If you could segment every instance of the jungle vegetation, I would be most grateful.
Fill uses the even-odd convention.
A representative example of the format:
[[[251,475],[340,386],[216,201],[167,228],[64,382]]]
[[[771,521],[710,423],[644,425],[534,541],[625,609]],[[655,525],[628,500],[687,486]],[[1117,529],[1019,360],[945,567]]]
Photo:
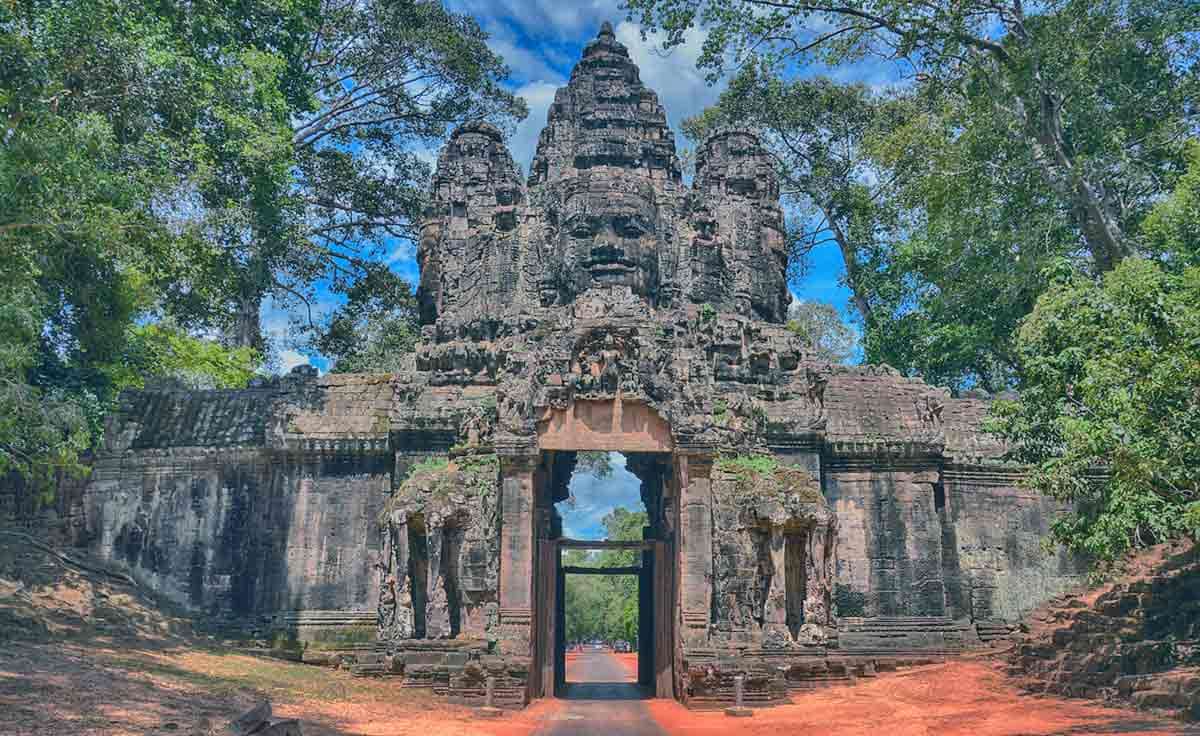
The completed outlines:
[[[793,266],[802,271],[806,254],[824,242],[839,249],[866,362],[883,362],[953,390],[1017,391],[1018,399],[996,402],[992,428],[1012,442],[1013,459],[1031,466],[1031,486],[1072,503],[1074,510],[1055,525],[1057,539],[1104,562],[1133,547],[1200,530],[1200,191],[1200,107],[1200,6],[1190,0],[837,0],[625,0],[631,18],[675,47],[697,30],[705,35],[698,66],[729,84],[716,104],[683,125],[693,142],[720,125],[749,126],[760,130],[776,161],[788,206],[800,214],[790,234]],[[870,86],[841,82],[854,67],[893,71],[891,81]]]

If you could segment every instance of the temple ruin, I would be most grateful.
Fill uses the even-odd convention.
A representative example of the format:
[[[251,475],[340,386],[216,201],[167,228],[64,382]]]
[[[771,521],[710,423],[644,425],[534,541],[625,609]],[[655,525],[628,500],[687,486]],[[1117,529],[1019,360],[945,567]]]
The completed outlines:
[[[555,97],[526,178],[495,127],[480,122],[457,129],[441,151],[419,248],[421,343],[405,369],[393,375],[317,374],[307,367],[236,391],[150,390],[125,394],[85,494],[87,532],[94,549],[198,615],[229,627],[358,645],[364,667],[404,675],[401,683],[472,701],[490,674],[506,704],[555,695],[562,682],[562,550],[581,543],[564,538],[557,511],[579,451],[621,451],[640,480],[648,514],[639,567],[641,680],[657,694],[700,706],[728,701],[733,675],[743,673],[751,702],[779,702],[793,689],[865,675],[897,661],[961,650],[993,634],[1080,578],[1080,561],[1041,546],[1057,506],[1020,486],[1020,468],[1002,461],[1003,447],[980,428],[988,405],[984,396],[957,397],[887,367],[823,365],[784,323],[790,297],[779,185],[770,159],[752,130],[722,129],[703,142],[687,186],[664,110],[606,23]]]

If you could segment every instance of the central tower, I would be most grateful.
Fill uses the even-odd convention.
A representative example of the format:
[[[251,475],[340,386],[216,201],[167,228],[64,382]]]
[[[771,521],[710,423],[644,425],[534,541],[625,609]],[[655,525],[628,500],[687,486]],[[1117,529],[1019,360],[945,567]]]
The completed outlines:
[[[496,617],[478,614],[483,630],[472,632],[472,610],[487,611],[486,596],[463,603],[464,632],[494,636],[507,655],[531,654],[530,694],[552,694],[561,675],[559,550],[576,542],[563,538],[556,510],[578,451],[633,452],[647,496],[648,522],[641,541],[647,657],[642,679],[660,695],[680,693],[677,665],[691,648],[755,645],[820,648],[834,619],[830,582],[834,557],[834,519],[819,490],[819,463],[806,453],[799,468],[744,484],[713,468],[716,457],[773,457],[773,438],[784,437],[788,453],[808,445],[824,426],[824,369],[806,360],[804,343],[783,327],[788,302],[784,232],[776,174],[756,134],[740,129],[722,129],[701,144],[693,184],[685,186],[672,132],[657,95],[642,83],[638,68],[606,22],[553,100],[525,182],[497,128],[482,122],[456,129],[440,155],[418,255],[423,336],[413,373],[399,375],[393,430],[426,441],[436,429],[457,440],[446,454],[468,468],[479,455],[496,456],[500,481],[499,565]],[[414,500],[396,511],[392,525],[431,539],[453,533],[456,510]],[[713,548],[721,534],[722,564],[735,564],[736,574],[718,567]],[[423,492],[406,479],[400,495],[424,500]],[[413,603],[441,615],[438,605]]]
[[[525,185],[496,128],[472,123],[457,130],[439,158],[432,208],[424,227],[418,256],[421,269],[419,296],[425,323],[445,322],[442,333],[475,332],[469,325],[513,318],[540,319],[546,310],[570,305],[586,296],[606,303],[638,299],[654,310],[678,310],[694,304],[778,324],[784,320],[788,299],[785,280],[786,260],[778,186],[768,158],[754,133],[728,130],[709,138],[699,154],[695,186],[684,187],[672,131],[656,94],[644,86],[627,50],[607,23],[585,49],[566,86],[556,92]]]

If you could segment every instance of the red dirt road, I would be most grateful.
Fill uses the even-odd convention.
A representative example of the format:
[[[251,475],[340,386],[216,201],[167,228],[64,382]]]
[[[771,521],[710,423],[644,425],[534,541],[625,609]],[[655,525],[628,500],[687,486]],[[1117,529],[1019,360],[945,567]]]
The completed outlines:
[[[965,659],[859,681],[859,685],[834,687],[797,697],[793,704],[756,712],[751,719],[732,719],[720,713],[693,713],[671,700],[590,701],[542,700],[523,711],[492,720],[478,718],[470,709],[443,704],[415,690],[402,691],[396,681],[353,678],[346,673],[228,653],[202,651],[185,647],[139,648],[133,643],[93,642],[11,643],[0,649],[0,734],[28,736],[152,736],[170,732],[185,736],[214,736],[259,697],[270,697],[280,716],[302,719],[306,736],[528,736],[532,734],[678,734],[696,736],[815,734],[910,736],[1012,736],[1064,734],[1200,734],[1200,728],[1082,701],[1023,695],[992,659]],[[572,677],[632,681],[637,661],[632,655],[601,654],[574,659]]]
[[[547,722],[535,732],[539,736],[589,736],[593,734],[627,734],[631,736],[666,736],[646,706],[646,695],[636,683],[636,655],[616,655],[608,651],[587,650],[568,654],[566,664],[567,693],[559,709],[548,715]]]
[[[852,686],[832,687],[796,697],[792,704],[757,712],[754,716],[739,723],[721,713],[693,713],[670,701],[650,701],[649,710],[663,729],[672,734],[727,736],[731,733],[770,736],[788,733],[835,734],[842,736],[1020,736],[1070,734],[1172,734],[1189,733],[1181,723],[1153,718],[1140,713],[1102,707],[1084,701],[1024,695],[989,662],[962,660],[886,675]]]
[[[602,720],[571,719],[571,715],[586,715],[570,700],[540,701],[506,720],[483,726],[483,733],[499,736],[524,736],[532,730],[535,734],[679,734],[685,736],[782,736],[790,734],[818,734],[825,736],[1040,736],[1108,734],[1200,734],[1200,728],[1132,711],[1105,707],[1087,701],[1027,695],[1021,692],[993,660],[981,658],[965,658],[941,664],[884,674],[873,680],[860,680],[858,685],[832,687],[796,697],[793,704],[758,711],[748,719],[733,719],[720,712],[693,712],[670,700],[633,701],[627,704],[608,703],[610,716]],[[590,656],[569,661],[569,678],[580,677],[583,669],[598,664],[604,677],[612,674],[613,660],[631,673],[637,669],[635,655],[608,655],[606,660]]]

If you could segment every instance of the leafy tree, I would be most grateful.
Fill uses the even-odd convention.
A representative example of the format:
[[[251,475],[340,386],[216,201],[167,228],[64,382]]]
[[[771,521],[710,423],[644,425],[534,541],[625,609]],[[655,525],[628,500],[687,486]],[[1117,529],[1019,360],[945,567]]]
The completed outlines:
[[[1088,259],[1080,255],[1070,216],[1030,164],[1028,147],[1013,144],[1004,121],[993,114],[987,97],[944,96],[934,90],[920,89],[893,100],[894,126],[871,139],[870,152],[890,183],[888,195],[901,221],[887,249],[876,249],[876,258],[864,281],[877,307],[864,339],[867,358],[873,362],[885,362],[937,384],[1002,390],[1012,385],[1016,373],[1013,339],[1017,326],[1049,284],[1046,275],[1052,267],[1088,270]]]
[[[1188,168],[1171,194],[1155,206],[1143,225],[1148,248],[1166,267],[1175,268],[1200,265],[1200,140],[1192,139],[1187,146]]]
[[[844,320],[836,308],[831,305],[819,302],[796,300],[789,306],[787,328],[805,338],[814,351],[817,358],[825,362],[848,364],[853,360],[858,349],[858,335]]]
[[[307,0],[310,18],[295,54],[288,54],[280,83],[297,86],[297,98],[288,108],[286,140],[280,142],[280,160],[289,163],[288,188],[269,205],[272,214],[288,206],[290,219],[280,223],[280,240],[227,238],[213,258],[217,268],[237,285],[236,297],[220,307],[238,316],[238,344],[261,345],[258,316],[263,298],[269,295],[283,303],[311,307],[320,282],[349,297],[348,313],[332,321],[361,319],[365,283],[379,283],[374,264],[415,240],[430,171],[414,149],[440,140],[449,126],[470,119],[489,119],[504,124],[525,116],[525,103],[501,86],[509,71],[486,44],[487,36],[472,17],[449,12],[442,3],[417,0]],[[406,297],[389,305],[375,339],[397,340],[394,311],[408,309]],[[384,283],[376,299],[397,295],[393,285]]]
[[[1045,275],[1062,266],[1095,273],[1109,269],[1130,253],[1155,254],[1142,223],[1155,202],[1170,192],[1184,165],[1186,133],[1194,129],[1198,85],[1196,5],[1178,0],[1144,3],[1115,0],[1061,0],[1042,4],[873,0],[840,3],[750,0],[630,0],[633,16],[666,31],[668,46],[682,41],[687,28],[703,24],[708,35],[700,63],[715,75],[738,65],[728,90],[694,125],[746,120],[765,129],[785,182],[800,203],[833,202],[817,209],[813,232],[839,244],[856,310],[863,319],[865,357],[952,387],[1007,388],[1015,379],[1014,330],[1050,282]],[[886,58],[915,77],[882,94],[800,77],[805,64],[843,65],[867,58]]]
[[[635,576],[568,575],[566,579],[565,588],[566,636],[569,641],[589,640],[598,638],[606,641],[621,640],[636,643],[638,631],[638,582]],[[629,541],[641,540],[647,520],[646,512],[632,511],[617,507],[603,518],[607,539]],[[563,565],[586,567],[622,567],[640,564],[640,553],[630,550],[607,550],[592,554],[579,550],[568,550],[563,556]]]
[[[714,106],[684,125],[695,138],[719,124],[748,123],[759,128],[782,176],[785,195],[811,223],[795,258],[821,242],[836,242],[845,262],[845,281],[863,328],[865,357],[872,362],[885,362],[939,384],[1004,389],[1013,381],[1012,333],[1048,283],[1042,273],[1050,263],[1071,256],[1075,249],[1069,214],[1060,208],[1029,164],[1027,147],[1013,145],[985,99],[949,96],[927,86],[888,95],[872,94],[860,85],[840,85],[822,77],[786,82],[762,64],[744,68]]]
[[[588,473],[599,479],[605,479],[611,477],[613,469],[611,454],[607,452],[595,451],[581,451],[576,454],[576,471]]]
[[[475,21],[421,0],[252,0],[236,3],[133,0],[22,0],[0,4],[0,115],[5,144],[0,149],[0,276],[8,321],[0,330],[0,399],[13,422],[0,422],[0,468],[48,476],[95,439],[104,412],[121,389],[152,377],[170,377],[192,385],[238,385],[261,363],[266,348],[259,323],[263,300],[309,304],[322,286],[346,296],[346,306],[323,325],[308,319],[302,328],[331,347],[342,368],[383,369],[411,346],[410,291],[375,263],[411,235],[428,171],[410,149],[442,135],[448,125],[472,116],[506,122],[525,114],[522,103],[499,85],[507,72]],[[369,336],[364,345],[347,345],[350,329]]]
[[[118,90],[136,87],[131,69],[65,62],[74,52],[73,44],[42,43],[42,30],[51,25],[63,36],[74,37],[86,20],[59,6],[37,6],[38,13],[19,14],[26,6],[0,6],[0,103],[5,145],[0,148],[0,286],[4,314],[0,329],[0,386],[5,420],[0,423],[0,469],[16,471],[37,481],[49,481],[59,469],[81,470],[76,458],[93,440],[103,409],[119,387],[105,369],[122,357],[131,325],[152,298],[154,280],[172,269],[172,246],[179,238],[152,211],[153,194],[163,191],[172,179],[170,169],[160,163],[165,145],[158,136],[137,137],[143,110],[123,108]],[[100,24],[94,35],[110,33],[113,52],[134,54],[138,43]],[[84,91],[66,82],[90,77],[107,79]],[[63,65],[74,68],[72,80],[61,79],[52,72]],[[97,107],[107,105],[107,114],[86,107],[79,98],[95,98]]]
[[[1057,539],[1107,562],[1133,546],[1164,540],[1187,530],[1200,538],[1200,340],[1200,270],[1195,261],[1194,224],[1186,219],[1191,213],[1200,176],[1200,148],[1192,142],[1189,169],[1174,193],[1160,202],[1145,222],[1144,240],[1160,259],[1128,258],[1098,283],[1068,270],[1059,274],[1019,329],[1016,344],[1020,370],[1019,399],[995,402],[993,427],[1013,443],[1013,457],[1031,465],[1030,482],[1036,488],[1071,503],[1070,512],[1054,524]]]
[[[1071,511],[1053,525],[1056,538],[1101,560],[1110,560],[1133,546],[1159,542],[1188,530],[1200,535],[1200,357],[1200,268],[1190,267],[1175,275],[1151,260],[1130,257],[1097,284],[1074,276],[1045,294],[1022,325],[1017,339],[1022,371],[1020,400],[997,403],[997,426],[1016,446],[1016,458],[1032,465],[1029,482],[1044,493],[1071,502]]]
[[[413,349],[420,334],[415,297],[409,284],[384,266],[376,264],[366,268],[366,276],[349,288],[347,304],[330,316],[315,344],[320,352],[334,361],[333,372],[365,372],[386,373],[400,370]]]
[[[1078,240],[1098,271],[1108,270],[1137,249],[1133,232],[1165,182],[1178,172],[1180,138],[1189,131],[1198,78],[1195,31],[1200,9],[1188,0],[1059,0],[1031,5],[1018,0],[921,1],[917,0],[625,0],[632,17],[641,22],[644,32],[665,31],[667,47],[682,44],[689,29],[701,25],[707,30],[699,64],[717,78],[731,63],[741,65],[759,58],[789,74],[807,62],[841,65],[872,56],[895,60],[916,71],[919,83],[932,85],[949,94],[987,99],[994,119],[1002,121],[1010,139],[1027,150],[1031,167],[1071,216]]]

